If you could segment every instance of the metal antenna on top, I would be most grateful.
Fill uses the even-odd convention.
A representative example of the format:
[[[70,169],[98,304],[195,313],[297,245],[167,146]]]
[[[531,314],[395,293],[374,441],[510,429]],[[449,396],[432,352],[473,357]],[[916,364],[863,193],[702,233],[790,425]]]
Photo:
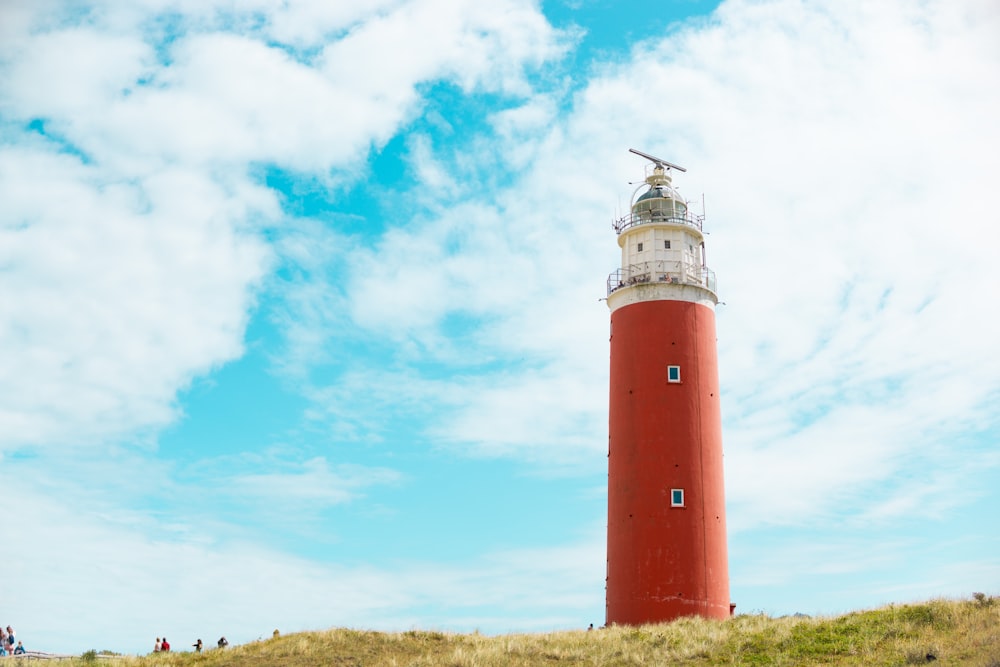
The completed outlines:
[[[638,150],[631,148],[628,151],[645,158],[653,162],[659,168],[675,169],[681,172],[686,172],[686,169],[680,166],[659,158],[653,156]]]

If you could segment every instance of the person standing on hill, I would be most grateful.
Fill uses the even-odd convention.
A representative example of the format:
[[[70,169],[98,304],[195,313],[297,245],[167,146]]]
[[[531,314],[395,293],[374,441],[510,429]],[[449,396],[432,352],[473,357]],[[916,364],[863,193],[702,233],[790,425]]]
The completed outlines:
[[[166,637],[163,637],[163,639],[161,643],[161,651],[164,652],[169,652],[170,650],[170,645]]]
[[[203,643],[201,639],[199,638],[195,644],[192,646],[194,647],[196,652],[200,653],[201,652],[203,647]]]
[[[15,632],[13,628],[8,624],[6,627],[7,640],[7,644],[8,652],[12,652],[14,648],[15,640]]]
[[[162,647],[162,645],[160,637],[156,637],[156,638],[153,651],[156,652],[160,652]]]

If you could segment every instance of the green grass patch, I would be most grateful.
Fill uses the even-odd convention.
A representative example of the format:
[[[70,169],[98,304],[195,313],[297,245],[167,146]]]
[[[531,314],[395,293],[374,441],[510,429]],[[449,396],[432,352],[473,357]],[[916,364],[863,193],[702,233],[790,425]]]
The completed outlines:
[[[763,615],[742,615],[723,621],[689,618],[658,625],[488,637],[478,634],[454,634],[417,630],[395,633],[340,629],[284,635],[222,650],[112,658],[93,652],[61,664],[67,667],[79,665],[112,665],[116,667],[237,667],[267,665],[291,667],[331,666],[338,667],[630,667],[668,665],[860,665],[965,664],[1000,667],[1000,605],[985,595],[964,601],[935,600],[922,604],[895,605],[828,618],[791,617],[773,618]]]

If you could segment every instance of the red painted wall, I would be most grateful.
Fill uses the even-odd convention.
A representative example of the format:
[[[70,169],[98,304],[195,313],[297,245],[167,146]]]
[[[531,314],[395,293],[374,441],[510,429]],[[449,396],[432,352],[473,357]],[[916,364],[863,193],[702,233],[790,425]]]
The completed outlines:
[[[683,301],[657,300],[626,305],[612,312],[609,433],[607,624],[636,624],[660,622],[691,615],[728,619],[730,608],[724,498],[720,400],[714,311],[704,305]],[[670,490],[684,488],[685,508],[670,507]],[[681,366],[681,384],[667,383],[667,365]]]

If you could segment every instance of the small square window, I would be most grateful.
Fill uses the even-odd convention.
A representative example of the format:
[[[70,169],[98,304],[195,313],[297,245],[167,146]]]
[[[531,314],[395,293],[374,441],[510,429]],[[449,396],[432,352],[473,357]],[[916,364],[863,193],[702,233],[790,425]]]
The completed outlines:
[[[644,251],[643,250],[643,243],[639,241],[637,249],[640,252]]]
[[[684,496],[684,489],[671,489],[671,495],[670,497],[671,507],[685,507]]]
[[[681,383],[680,372],[680,366],[667,366],[667,381],[671,383]]]
[[[664,240],[664,249],[670,249],[671,247],[671,241],[669,240]]]

